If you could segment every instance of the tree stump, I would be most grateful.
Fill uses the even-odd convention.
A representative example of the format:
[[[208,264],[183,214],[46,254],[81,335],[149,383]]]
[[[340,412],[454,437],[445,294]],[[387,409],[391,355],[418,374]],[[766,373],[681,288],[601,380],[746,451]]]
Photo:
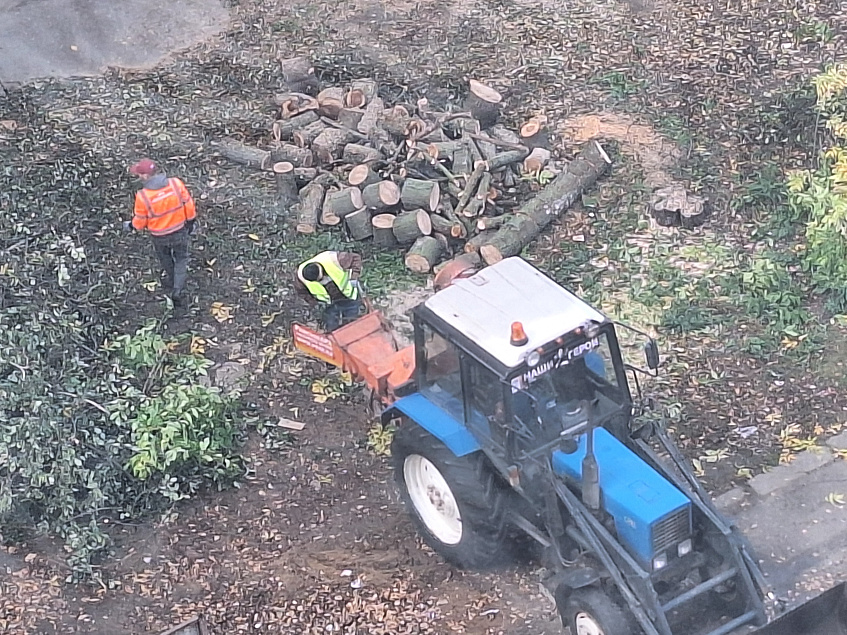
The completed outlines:
[[[441,245],[437,239],[431,236],[422,236],[416,239],[414,243],[405,256],[405,264],[407,268],[416,273],[422,274],[429,273],[440,258],[442,251]]]
[[[291,141],[294,137],[295,133],[307,127],[308,125],[319,121],[318,113],[310,110],[286,120],[278,120],[273,123],[272,128],[273,135],[276,141]]]
[[[549,134],[545,126],[546,118],[538,117],[534,117],[521,126],[520,133],[521,144],[531,149],[540,148],[550,148]]]
[[[359,164],[371,162],[378,160],[382,157],[381,153],[376,149],[363,145],[353,143],[349,143],[343,148],[342,159],[345,163],[355,164]]]
[[[706,214],[705,201],[702,197],[689,194],[682,184],[678,183],[673,184],[655,191],[651,197],[650,202],[651,214],[660,226],[681,226],[691,229],[704,223]]]
[[[278,204],[282,210],[287,210],[293,203],[297,201],[299,192],[296,184],[295,167],[289,162],[278,162],[273,165],[273,170],[275,177]]]
[[[315,233],[319,215],[324,199],[324,187],[316,183],[310,183],[300,190],[299,195],[300,201],[297,207],[297,223],[295,229],[297,233],[308,234]]]
[[[311,145],[312,151],[320,163],[325,164],[331,163],[336,159],[341,156],[344,146],[351,140],[348,132],[337,128],[328,127],[321,132],[314,140]]]
[[[348,181],[349,185],[360,188],[380,182],[380,176],[373,171],[369,165],[365,164],[361,164],[354,167],[350,172],[348,176]]]
[[[299,147],[293,144],[283,143],[271,151],[271,157],[274,162],[291,162],[295,167],[306,168],[311,167],[314,163],[314,157],[311,150]]]
[[[400,189],[396,184],[391,181],[380,181],[382,182],[372,184],[365,187],[362,192],[364,204],[369,208],[374,210],[383,211],[395,206],[400,200]]]
[[[422,210],[402,212],[394,219],[393,229],[394,235],[398,243],[403,244],[411,243],[421,236],[429,236],[432,231],[432,226],[429,214]]]
[[[328,117],[331,119],[337,119],[340,111],[344,106],[344,92],[342,88],[338,87],[331,87],[320,91],[317,96],[318,104],[318,111],[320,115]]]
[[[403,208],[407,210],[423,209],[429,212],[434,212],[438,205],[440,200],[440,188],[437,182],[409,178],[405,180],[401,193],[401,200]]]
[[[345,226],[351,239],[356,240],[363,240],[373,235],[373,227],[371,223],[371,212],[366,208],[361,208],[343,217]]]
[[[390,248],[395,246],[397,242],[393,232],[393,225],[395,220],[395,216],[391,214],[377,214],[371,219],[373,240],[375,245],[385,248]]]
[[[319,120],[308,123],[308,125],[292,133],[292,139],[296,145],[302,148],[309,148],[313,142],[322,132],[328,128],[326,124]]]
[[[288,90],[307,94],[313,96],[317,94],[319,84],[310,61],[302,57],[282,59],[280,62],[282,72],[283,80]]]
[[[464,105],[465,110],[469,111],[474,119],[478,120],[482,130],[496,124],[499,115],[499,109],[502,101],[502,97],[498,91],[476,80],[470,80],[469,85],[469,92],[465,100]]]

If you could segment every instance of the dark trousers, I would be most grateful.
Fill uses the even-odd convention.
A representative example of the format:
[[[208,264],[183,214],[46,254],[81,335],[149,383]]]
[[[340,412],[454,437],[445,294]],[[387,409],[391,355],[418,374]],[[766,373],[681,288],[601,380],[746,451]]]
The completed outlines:
[[[178,297],[184,291],[187,275],[189,240],[188,231],[184,228],[176,232],[163,236],[153,236],[152,241],[157,257],[166,273],[165,288],[173,288],[173,296]]]
[[[361,315],[363,308],[363,304],[360,298],[355,300],[345,300],[332,303],[325,307],[324,314],[324,324],[327,331],[333,331],[355,320]]]

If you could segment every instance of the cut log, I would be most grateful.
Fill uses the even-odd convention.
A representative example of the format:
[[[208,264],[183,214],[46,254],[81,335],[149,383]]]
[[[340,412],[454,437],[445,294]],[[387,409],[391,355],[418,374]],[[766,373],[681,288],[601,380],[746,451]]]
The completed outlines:
[[[480,152],[481,156],[483,160],[489,160],[495,157],[497,153],[497,147],[493,140],[489,140],[486,135],[479,135],[472,138]]]
[[[522,150],[512,150],[498,154],[494,157],[486,162],[486,169],[492,172],[511,164],[520,162],[530,154],[528,149]]]
[[[494,216],[482,218],[476,221],[476,226],[478,231],[481,231],[497,229],[503,225],[508,219],[510,216],[505,214],[500,216]]]
[[[452,228],[450,233],[453,238],[460,239],[466,238],[468,234],[468,227],[465,221],[456,215],[452,206],[449,201],[442,197],[440,208],[441,215],[450,221]]]
[[[364,115],[365,110],[352,108],[342,108],[339,112],[337,116],[339,123],[353,130],[357,130],[359,124]]]
[[[445,261],[435,266],[433,270],[436,275],[449,267],[455,267],[458,269],[476,269],[481,263],[481,259],[478,252],[467,252]]]
[[[494,139],[517,146],[522,145],[520,136],[503,125],[497,124],[487,130],[488,135]]]
[[[379,125],[392,135],[399,137],[405,137],[408,126],[411,121],[411,117],[408,111],[402,106],[396,106],[393,108],[384,110],[379,120]]]
[[[433,231],[449,237],[452,239],[459,239],[464,237],[465,232],[461,223],[452,221],[438,214],[431,214],[431,221]]]
[[[364,203],[368,208],[381,211],[386,210],[396,205],[400,202],[400,189],[398,185],[391,181],[379,181],[381,182],[369,185],[363,189],[362,193]]]
[[[291,162],[295,167],[306,168],[311,167],[314,163],[314,157],[311,150],[287,143],[283,143],[271,150],[271,156],[274,163],[279,162]]]
[[[462,214],[466,217],[475,217],[483,212],[487,201],[490,187],[491,175],[489,172],[485,172],[480,178],[476,193],[466,206],[462,210]]]
[[[523,125],[520,129],[521,144],[531,149],[538,148],[550,148],[549,132],[545,126],[546,122],[546,117],[533,117]]]
[[[366,105],[366,99],[363,92],[359,89],[354,88],[347,92],[344,97],[344,106],[347,108],[357,109],[362,108]]]
[[[361,164],[353,167],[348,176],[348,181],[349,185],[360,188],[363,188],[374,183],[378,183],[381,179],[379,175],[373,171],[369,165],[365,164]]]
[[[310,124],[317,122],[319,118],[316,112],[310,110],[286,120],[278,120],[274,122],[272,127],[273,135],[276,141],[291,141],[294,137],[295,133],[305,128]]]
[[[437,182],[410,178],[405,180],[401,193],[401,202],[404,209],[408,210],[423,209],[429,212],[434,212],[439,204],[440,196],[440,189]]]
[[[478,134],[481,130],[480,121],[469,117],[458,117],[444,122],[442,125],[443,130],[450,136],[455,139],[461,138],[466,133]]]
[[[523,171],[529,173],[536,173],[541,171],[549,160],[551,156],[551,152],[545,148],[539,147],[535,147],[532,151],[523,161]]]
[[[344,106],[344,92],[342,88],[338,87],[331,87],[320,91],[317,96],[319,114],[333,119],[337,119],[340,111]]]
[[[480,248],[480,253],[487,264],[493,264],[507,257],[516,255],[546,227],[566,209],[589,187],[608,170],[611,161],[598,142],[592,141],[585,145],[576,157],[557,178],[548,185],[535,197],[514,213]]]
[[[431,236],[422,236],[416,239],[414,243],[405,256],[405,263],[407,268],[416,273],[422,274],[429,273],[438,261],[442,253],[442,249],[441,245],[437,239]]]
[[[462,215],[466,206],[467,206],[475,194],[481,178],[487,167],[487,163],[480,161],[475,166],[473,171],[467,180],[465,187],[462,192],[455,207],[455,212],[457,216]]]
[[[325,198],[324,207],[324,213],[322,219],[323,224],[334,225],[339,221],[332,222],[332,218],[340,219],[362,208],[363,204],[361,191],[357,188],[353,187],[349,187],[340,190],[327,193]],[[329,223],[324,219],[330,219]]]
[[[279,95],[275,95],[274,100],[280,107],[279,119],[287,120],[308,111],[317,111],[318,107],[318,102],[314,97],[301,93],[287,93]]]
[[[441,258],[446,257],[452,256],[452,251],[450,247],[450,237],[447,235],[433,231],[432,236],[434,238],[438,241],[441,248]]]
[[[473,168],[470,151],[466,144],[462,143],[453,153],[452,172],[457,176],[467,176],[472,172]]]
[[[430,216],[423,210],[416,210],[401,213],[395,219],[393,226],[394,235],[398,243],[405,244],[414,242],[418,237],[431,235],[432,227]]]
[[[273,165],[273,171],[275,175],[278,205],[282,211],[286,210],[294,203],[298,200],[298,195],[299,191],[296,184],[295,167],[289,162],[278,162]]]
[[[499,116],[499,109],[502,101],[502,97],[498,91],[476,80],[470,80],[469,85],[469,92],[465,100],[464,105],[465,110],[469,111],[474,119],[478,120],[482,129],[485,129],[495,124]]]
[[[310,234],[315,232],[317,225],[319,213],[323,205],[325,191],[324,187],[316,183],[310,183],[300,190],[299,195],[300,201],[297,207],[297,223],[295,228],[297,233]]]
[[[270,170],[274,162],[269,151],[250,146],[234,140],[224,140],[213,144],[213,147],[223,156],[227,159],[253,169],[266,170]]]
[[[480,161],[483,160],[481,153],[472,137],[470,137],[470,133],[465,133],[463,136],[463,140],[467,147],[470,155],[471,164],[474,166]]]
[[[383,157],[378,150],[367,146],[353,143],[349,143],[343,148],[342,159],[345,163],[355,164],[359,164],[371,162],[378,160]]]
[[[292,91],[305,93],[312,96],[316,95],[319,87],[319,83],[309,60],[302,57],[284,59],[280,61],[283,79],[287,89]]]
[[[465,243],[464,250],[467,253],[474,252],[478,252],[481,245],[486,244],[496,233],[496,231],[493,230],[489,231],[483,231],[472,237]]]
[[[377,97],[368,103],[365,108],[365,112],[357,127],[358,132],[370,137],[378,125],[379,120],[384,110],[385,110],[383,100]]]
[[[391,214],[379,214],[374,216],[371,220],[373,240],[374,244],[381,247],[386,248],[394,247],[397,243],[396,239],[393,232],[393,225],[395,220],[395,216]]]
[[[344,146],[351,141],[350,135],[347,131],[336,128],[325,128],[314,140],[311,145],[312,151],[320,163],[327,164],[332,162],[341,156]]]
[[[318,170],[312,167],[306,168],[299,168],[295,167],[293,172],[298,183],[301,187],[314,180],[318,174]]]
[[[362,208],[345,216],[344,221],[348,234],[352,240],[363,240],[373,235],[373,227],[371,223],[371,212],[366,208]]]
[[[292,139],[296,145],[302,148],[309,148],[314,141],[323,131],[327,129],[327,125],[321,121],[317,120],[309,123],[308,125],[301,129],[294,131],[292,135]]]
[[[364,100],[363,103],[354,107],[361,107],[370,103],[373,99],[377,97],[378,91],[378,87],[376,81],[371,79],[359,79],[357,80],[353,80],[350,85],[350,92],[356,92],[361,94]]]

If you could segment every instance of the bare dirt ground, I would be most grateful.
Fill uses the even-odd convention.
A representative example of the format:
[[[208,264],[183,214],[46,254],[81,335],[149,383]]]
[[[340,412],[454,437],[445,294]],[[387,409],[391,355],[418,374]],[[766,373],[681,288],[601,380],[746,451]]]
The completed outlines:
[[[551,603],[536,589],[537,572],[523,564],[488,573],[466,573],[451,568],[419,543],[397,500],[387,462],[367,448],[368,419],[362,397],[352,390],[325,404],[315,403],[309,384],[327,369],[286,353],[287,323],[304,317],[284,281],[296,260],[323,243],[297,241],[274,221],[255,218],[270,203],[266,175],[246,173],[209,156],[208,142],[225,135],[266,143],[270,115],[265,105],[279,82],[275,59],[304,51],[316,57],[319,72],[328,80],[375,74],[396,101],[426,94],[434,100],[455,98],[471,75],[486,79],[507,95],[507,116],[515,120],[539,111],[563,125],[562,154],[596,133],[620,143],[623,160],[598,195],[611,216],[640,201],[634,181],[643,178],[649,187],[680,177],[725,204],[740,179],[758,170],[764,149],[804,158],[804,146],[781,142],[802,115],[781,110],[773,89],[791,84],[836,54],[840,38],[821,48],[793,35],[804,25],[827,20],[840,35],[847,13],[836,1],[800,8],[792,2],[634,2],[516,3],[488,2],[349,2],[235,3],[230,32],[148,72],[110,72],[104,78],[36,85],[1,118],[20,122],[0,150],[26,162],[10,162],[12,174],[36,189],[51,179],[74,180],[76,158],[99,176],[73,202],[73,209],[91,210],[75,229],[92,254],[93,278],[118,275],[127,282],[127,294],[116,302],[115,320],[131,326],[162,311],[159,295],[138,285],[153,278],[146,243],[118,236],[115,226],[128,201],[125,162],[142,154],[152,154],[189,182],[201,203],[205,235],[197,242],[192,311],[168,324],[172,333],[196,332],[208,341],[208,355],[219,361],[242,360],[252,382],[249,394],[265,417],[291,416],[308,424],[285,445],[254,434],[248,447],[252,470],[236,490],[205,493],[158,522],[116,528],[113,552],[102,562],[103,586],[67,586],[60,552],[43,540],[0,551],[0,633],[154,633],[197,612],[205,614],[214,633],[443,633],[539,635],[561,633]],[[656,387],[694,399],[681,440],[689,456],[727,443],[759,462],[774,452],[776,432],[757,444],[732,432],[772,414],[811,425],[834,423],[839,411],[833,385],[762,373],[762,362],[710,344],[708,357],[686,348],[689,340],[668,350],[674,388]],[[581,209],[539,242],[536,256],[548,265],[573,258],[560,241],[601,239],[590,211]],[[709,231],[721,234],[745,219],[724,205]],[[233,321],[219,324],[208,314],[214,300],[235,308]],[[741,463],[711,476],[714,489],[726,488]],[[767,126],[761,120],[771,111],[783,118]],[[402,296],[391,307],[409,305]]]

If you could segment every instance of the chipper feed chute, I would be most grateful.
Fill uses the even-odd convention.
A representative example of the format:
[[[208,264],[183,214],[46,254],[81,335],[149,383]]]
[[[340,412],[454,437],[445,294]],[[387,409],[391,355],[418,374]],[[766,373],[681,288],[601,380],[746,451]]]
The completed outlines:
[[[847,635],[847,582],[842,582],[813,599],[789,611],[770,623],[754,631],[753,635]]]

